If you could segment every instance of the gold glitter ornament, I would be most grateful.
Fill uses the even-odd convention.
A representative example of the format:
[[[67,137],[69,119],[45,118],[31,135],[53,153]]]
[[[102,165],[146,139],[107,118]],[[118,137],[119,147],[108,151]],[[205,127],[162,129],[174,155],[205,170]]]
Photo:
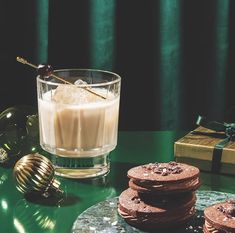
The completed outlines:
[[[59,188],[60,182],[54,178],[54,168],[50,160],[44,156],[37,154],[30,154],[26,155],[19,160],[17,162],[14,167],[13,173],[16,183],[16,187],[21,193],[26,194],[39,194],[44,197],[48,197],[56,193],[63,193],[63,191]]]
[[[3,163],[9,159],[8,155],[5,149],[4,148],[0,148],[0,163]]]

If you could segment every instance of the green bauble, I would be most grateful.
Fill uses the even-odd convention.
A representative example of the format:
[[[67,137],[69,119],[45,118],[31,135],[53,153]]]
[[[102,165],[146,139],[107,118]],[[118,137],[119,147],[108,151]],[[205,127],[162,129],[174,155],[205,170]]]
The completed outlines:
[[[38,115],[34,114],[36,115],[31,115],[27,117],[26,128],[27,132],[27,136],[26,140],[24,144],[24,154],[34,153],[37,152],[41,152],[42,149],[41,148],[39,142],[39,128]]]
[[[4,163],[8,162],[13,159],[14,160],[22,153],[25,148],[25,144],[29,134],[33,135],[31,131],[32,131],[30,127],[25,127],[30,120],[30,116],[34,115],[36,112],[35,108],[28,106],[14,106],[7,109],[0,113],[0,163]],[[34,135],[38,133],[34,133]]]

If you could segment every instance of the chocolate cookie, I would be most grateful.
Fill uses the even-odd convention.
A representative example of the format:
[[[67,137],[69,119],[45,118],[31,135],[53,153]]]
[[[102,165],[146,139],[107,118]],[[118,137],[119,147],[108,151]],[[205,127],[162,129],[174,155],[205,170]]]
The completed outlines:
[[[204,211],[205,223],[203,227],[203,232],[205,233],[209,233],[213,232],[217,233],[235,232],[235,200],[228,200],[228,201],[220,203],[207,207]]]
[[[129,224],[142,229],[148,230],[169,228],[177,225],[178,226],[184,223],[190,219],[193,216],[195,212],[194,206],[196,201],[196,197],[194,192],[187,193],[173,197],[168,196],[164,198],[156,199],[149,199],[147,194],[143,199],[138,192],[130,188],[126,189],[128,190],[123,191],[119,197],[118,212]]]
[[[199,177],[199,173],[200,173],[199,169],[193,166],[181,163],[170,162],[168,163],[152,163],[135,167],[130,169],[127,174],[130,179],[129,182],[129,187],[139,192],[160,194],[160,195],[180,193],[179,192],[193,191],[199,188],[200,184]]]

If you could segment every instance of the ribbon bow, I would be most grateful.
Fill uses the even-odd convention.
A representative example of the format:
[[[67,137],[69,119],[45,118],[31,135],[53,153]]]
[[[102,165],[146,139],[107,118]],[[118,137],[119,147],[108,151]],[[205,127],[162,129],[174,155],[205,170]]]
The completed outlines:
[[[204,127],[215,131],[218,132],[224,132],[227,137],[230,137],[230,139],[235,139],[235,123],[218,122],[216,121],[208,121],[205,117],[199,116],[196,122],[196,124]]]
[[[235,139],[235,123],[231,123],[212,121],[208,121],[205,117],[199,116],[196,122],[197,125],[213,130],[217,132],[224,132],[226,137],[225,139],[215,145],[213,152],[212,163],[211,171],[215,173],[219,173],[221,166],[221,160],[223,148],[227,145],[228,142]]]

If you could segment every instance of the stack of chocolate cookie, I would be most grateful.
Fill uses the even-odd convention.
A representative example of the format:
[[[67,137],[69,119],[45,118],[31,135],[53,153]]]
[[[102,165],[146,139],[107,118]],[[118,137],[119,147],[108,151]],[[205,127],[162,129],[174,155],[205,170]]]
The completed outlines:
[[[235,200],[229,200],[209,206],[204,210],[205,223],[203,227],[203,232],[206,233],[226,233],[235,232]]]
[[[129,188],[123,191],[119,197],[118,212],[129,224],[141,229],[150,230],[171,228],[182,224],[188,221],[195,214],[195,208],[194,208],[196,200],[195,190],[199,188],[200,184],[199,177],[199,168],[185,164],[173,162],[168,163],[152,163],[132,168],[128,171],[129,183]]]

